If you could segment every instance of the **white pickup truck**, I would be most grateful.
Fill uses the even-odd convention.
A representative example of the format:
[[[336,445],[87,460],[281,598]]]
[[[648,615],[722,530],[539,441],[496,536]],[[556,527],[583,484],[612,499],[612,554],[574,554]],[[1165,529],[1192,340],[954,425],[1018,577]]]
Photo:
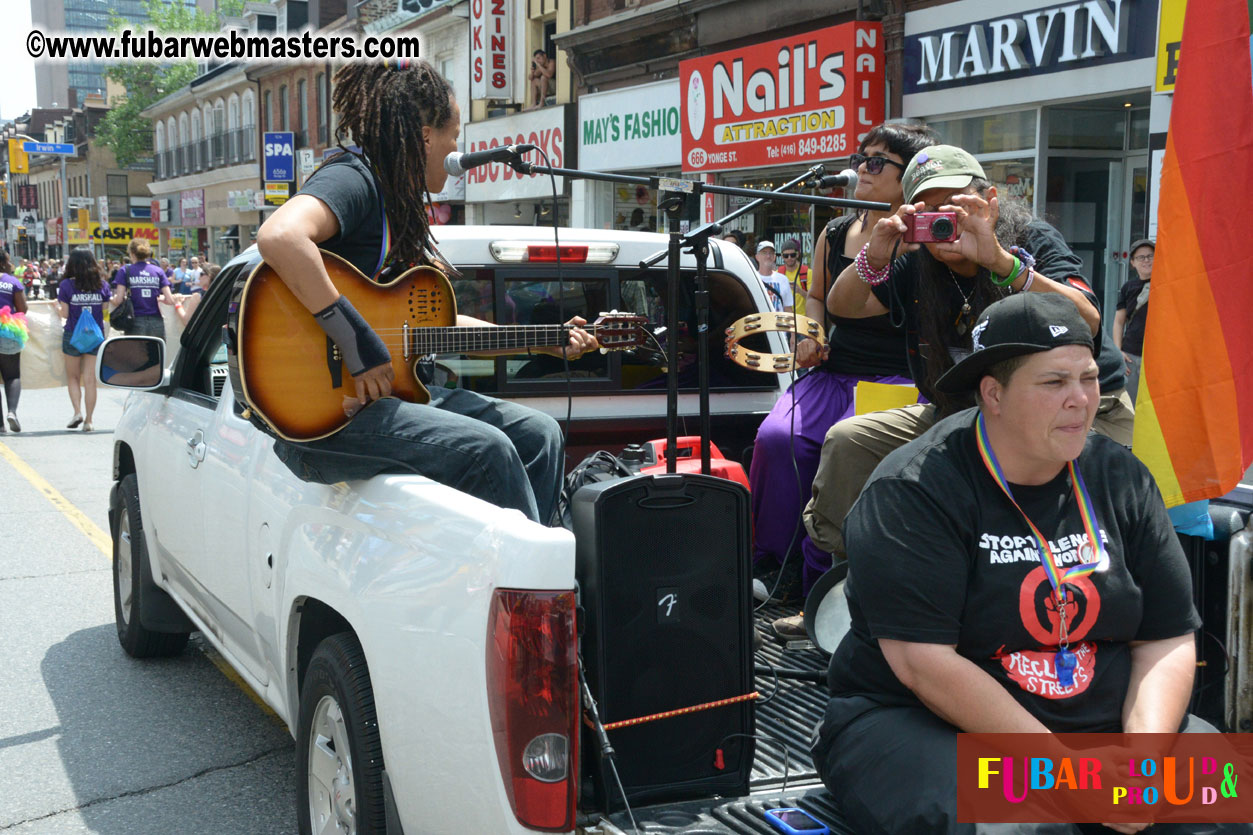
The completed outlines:
[[[756,750],[748,797],[698,799],[612,813],[599,809],[579,780],[592,764],[576,761],[582,713],[576,696],[575,540],[568,530],[549,528],[416,475],[392,475],[329,486],[301,482],[274,456],[271,438],[245,419],[229,383],[224,341],[232,283],[258,262],[251,250],[228,264],[197,310],[171,363],[160,342],[143,336],[108,341],[100,354],[101,377],[134,389],[116,430],[110,515],[118,637],[128,654],[141,657],[178,653],[197,629],[290,727],[298,745],[298,816],[302,833],[476,833],[569,832],[664,835],[768,832],[764,809],[800,805],[836,833],[848,834],[807,753],[810,733],[823,712],[825,657],[812,647],[767,641],[757,652]],[[560,240],[601,258],[564,264],[565,292],[556,291],[553,264],[521,259],[552,234],[536,228],[452,227],[438,230],[442,249],[463,273],[453,281],[461,311],[504,324],[542,324],[613,309],[636,311],[661,325],[664,271],[640,275],[638,263],[664,248],[664,236],[563,229]],[[1204,627],[1193,712],[1231,730],[1253,730],[1253,677],[1248,647],[1253,641],[1253,486],[1243,486],[1212,508],[1219,540],[1185,539]],[[610,448],[664,434],[664,357],[644,349],[630,354],[588,355],[572,369],[571,465],[589,448]],[[781,392],[785,378],[743,371],[720,356],[722,327],[748,313],[768,309],[764,288],[743,252],[718,242],[710,259],[713,437],[734,458]],[[567,411],[567,381],[560,368],[521,356],[490,359],[441,357],[443,383],[521,399],[562,420]],[[692,431],[696,412],[690,304],[682,305],[681,413]],[[771,604],[756,614],[764,620],[797,611]],[[786,351],[778,334],[771,334],[774,352]]]
[[[101,381],[134,389],[116,429],[110,514],[118,636],[127,653],[139,657],[175,654],[197,629],[290,727],[298,745],[301,832],[498,833],[575,830],[579,775],[573,766],[580,713],[575,690],[575,542],[570,531],[543,526],[420,476],[394,475],[328,486],[298,481],[274,455],[272,439],[243,417],[228,378],[225,343],[232,283],[258,264],[252,249],[227,265],[197,309],[177,349],[144,337],[115,337],[100,352]],[[564,291],[557,291],[553,264],[528,259],[528,244],[552,243],[552,230],[523,227],[446,227],[438,230],[441,250],[463,273],[452,281],[461,312],[502,323],[538,325],[617,308],[642,313],[659,326],[663,320],[665,269],[639,273],[638,263],[666,247],[664,235],[562,229]],[[573,436],[586,446],[619,449],[626,443],[663,434],[666,386],[658,350],[621,355],[594,353],[572,365]],[[745,371],[721,357],[721,329],[747,313],[769,309],[764,288],[744,252],[717,241],[710,260],[713,435],[728,449],[744,445],[782,390],[783,377]],[[444,382],[525,401],[561,420],[567,411],[567,378],[523,355],[490,359],[441,358]],[[681,412],[695,429],[693,325],[684,309]]]

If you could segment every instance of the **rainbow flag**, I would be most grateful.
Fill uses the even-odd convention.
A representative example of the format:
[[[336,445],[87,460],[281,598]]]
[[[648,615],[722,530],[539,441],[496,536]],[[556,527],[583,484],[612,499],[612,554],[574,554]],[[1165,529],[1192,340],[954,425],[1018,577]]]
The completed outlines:
[[[1157,239],[1133,447],[1155,476],[1168,507],[1226,494],[1239,482],[1253,458],[1253,236],[1248,201],[1253,198],[1253,81],[1249,0],[1192,0],[1187,7],[1160,190]]]

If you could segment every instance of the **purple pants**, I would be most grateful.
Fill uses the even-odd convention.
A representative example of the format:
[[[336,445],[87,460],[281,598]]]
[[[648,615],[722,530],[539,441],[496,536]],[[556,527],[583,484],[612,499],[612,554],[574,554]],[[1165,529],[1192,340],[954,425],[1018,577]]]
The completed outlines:
[[[851,376],[817,369],[798,380],[777,402],[759,427],[749,473],[751,492],[755,564],[762,561],[781,563],[791,543],[792,552],[803,554],[803,587],[806,595],[812,585],[832,564],[832,556],[812,543],[801,521],[801,514],[809,499],[825,435],[833,424],[854,414],[854,390],[859,381],[912,385],[911,378],[896,376]]]

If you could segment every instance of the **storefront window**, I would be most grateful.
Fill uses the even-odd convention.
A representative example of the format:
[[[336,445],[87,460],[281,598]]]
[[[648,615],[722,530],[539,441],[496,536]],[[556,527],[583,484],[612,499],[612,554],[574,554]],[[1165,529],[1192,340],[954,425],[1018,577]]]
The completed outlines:
[[[739,228],[745,235],[745,250],[751,255],[756,252],[758,241],[769,240],[776,245],[776,268],[782,269],[781,253],[786,242],[794,238],[800,243],[801,263],[812,264],[813,242],[811,212],[811,204],[770,200],[753,211],[734,220],[727,228]],[[729,186],[754,189],[766,192],[779,187],[794,177],[797,172],[791,171],[774,177],[759,175],[754,178],[729,176],[724,184]],[[752,202],[754,198],[731,195],[727,197],[727,211],[732,212]]]
[[[1049,148],[1054,149],[1103,150],[1120,151],[1124,149],[1127,128],[1125,111],[1105,108],[1066,108],[1057,107],[1049,109]]]
[[[612,224],[614,230],[654,232],[664,229],[664,223],[658,214],[656,191],[644,185],[615,185],[613,189]]]
[[[998,189],[998,194],[1021,200],[1029,206],[1033,204],[1035,189],[1035,178],[1034,174],[1035,162],[1034,157],[980,162],[988,179]]]
[[[930,125],[938,131],[943,143],[957,146],[975,155],[1034,149],[1036,145],[1037,110],[1026,110],[960,119],[929,121]]]

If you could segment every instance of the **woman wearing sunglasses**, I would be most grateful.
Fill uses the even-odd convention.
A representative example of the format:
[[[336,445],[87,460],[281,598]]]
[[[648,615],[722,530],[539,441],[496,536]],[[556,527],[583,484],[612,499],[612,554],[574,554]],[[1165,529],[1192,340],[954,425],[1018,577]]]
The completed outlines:
[[[754,525],[754,556],[759,572],[768,574],[781,567],[789,577],[797,576],[798,554],[804,554],[804,592],[831,564],[830,554],[813,546],[800,523],[801,512],[808,498],[825,434],[834,423],[853,413],[853,393],[858,380],[909,384],[904,331],[891,325],[888,316],[854,319],[831,316],[826,309],[826,298],[832,281],[847,267],[870,237],[871,230],[886,213],[866,212],[832,219],[817,241],[804,313],[830,330],[827,350],[821,351],[812,339],[802,339],[797,347],[797,365],[813,369],[780,398],[759,429],[750,470]],[[849,162],[859,176],[854,198],[889,203],[895,212],[904,199],[900,179],[906,164],[918,151],[939,141],[935,131],[921,123],[904,122],[879,125],[868,133]],[[793,628],[803,637],[801,623],[785,622],[775,626],[780,635]],[[768,590],[775,580],[764,576]],[[777,593],[787,592],[785,580]]]

